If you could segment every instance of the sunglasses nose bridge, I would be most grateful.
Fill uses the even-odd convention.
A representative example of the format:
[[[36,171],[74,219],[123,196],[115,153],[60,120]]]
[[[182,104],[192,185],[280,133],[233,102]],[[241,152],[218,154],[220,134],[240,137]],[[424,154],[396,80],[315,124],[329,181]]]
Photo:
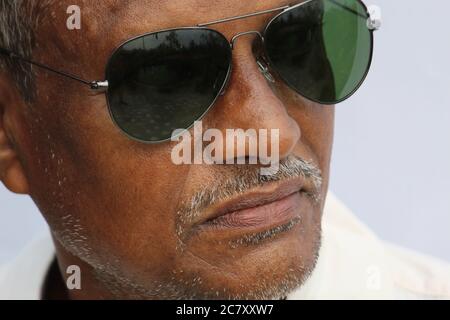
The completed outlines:
[[[232,37],[230,44],[231,50],[235,49],[234,48],[235,43],[240,37],[250,35],[257,35],[261,39],[261,43],[264,44],[265,40],[263,35],[258,31],[245,31],[247,32],[243,32],[239,33]],[[258,56],[257,63],[258,67],[261,72],[269,82],[274,83],[275,81],[268,68],[266,62],[259,57]],[[224,95],[228,86],[232,71],[232,65],[231,65],[227,78],[226,82],[220,94],[220,97]]]
[[[245,32],[241,32],[233,36],[230,42],[231,49],[234,49],[235,44],[238,39],[243,36],[251,35],[255,35],[259,36],[262,42],[264,42],[264,38],[262,34],[258,31],[247,31]]]

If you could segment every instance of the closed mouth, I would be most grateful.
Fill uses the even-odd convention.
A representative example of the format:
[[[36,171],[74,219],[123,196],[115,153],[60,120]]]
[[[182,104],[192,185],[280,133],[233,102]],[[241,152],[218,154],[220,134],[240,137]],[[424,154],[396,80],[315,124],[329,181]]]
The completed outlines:
[[[294,221],[299,222],[305,195],[310,193],[305,188],[305,184],[303,179],[293,179],[275,184],[269,184],[250,191],[218,204],[213,208],[209,209],[207,213],[194,226],[195,231],[206,232],[213,231],[213,232],[238,230],[249,232],[269,230],[281,226],[290,224]]]

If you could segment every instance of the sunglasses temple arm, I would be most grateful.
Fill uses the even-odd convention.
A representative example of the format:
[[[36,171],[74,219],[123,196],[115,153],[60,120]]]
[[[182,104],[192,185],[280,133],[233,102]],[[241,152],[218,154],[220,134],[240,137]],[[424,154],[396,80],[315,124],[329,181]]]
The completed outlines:
[[[91,89],[96,90],[100,89],[107,86],[107,82],[95,81],[88,81],[77,76],[72,74],[54,69],[46,65],[30,60],[4,48],[0,48],[0,54],[8,57],[11,59],[15,59],[27,63],[45,70],[58,75],[74,80],[86,85],[90,86]]]

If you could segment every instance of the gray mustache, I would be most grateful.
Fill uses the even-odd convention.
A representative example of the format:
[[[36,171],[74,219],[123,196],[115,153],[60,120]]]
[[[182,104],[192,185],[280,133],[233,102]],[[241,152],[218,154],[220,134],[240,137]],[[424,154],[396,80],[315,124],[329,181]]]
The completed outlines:
[[[183,232],[183,226],[191,223],[197,219],[205,209],[214,204],[246,192],[257,187],[263,186],[269,183],[283,181],[294,178],[303,178],[313,186],[313,191],[308,193],[315,202],[320,202],[320,192],[322,185],[322,174],[320,169],[313,164],[300,158],[294,156],[290,156],[280,162],[279,171],[273,175],[261,175],[258,167],[254,166],[235,166],[229,167],[234,173],[232,178],[224,179],[216,179],[219,183],[212,185],[207,185],[200,191],[194,194],[189,201],[183,203],[177,211],[177,233],[180,237]]]

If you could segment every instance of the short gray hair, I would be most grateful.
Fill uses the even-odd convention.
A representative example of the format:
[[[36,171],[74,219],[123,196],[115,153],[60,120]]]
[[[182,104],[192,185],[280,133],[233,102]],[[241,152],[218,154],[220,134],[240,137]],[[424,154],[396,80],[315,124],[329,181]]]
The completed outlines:
[[[34,32],[37,28],[41,19],[44,7],[49,4],[50,0],[0,0],[0,47],[7,49],[20,55],[28,58],[32,58],[32,52],[36,45]],[[35,95],[35,86],[32,66],[28,64],[4,56],[0,56],[0,69],[10,74],[18,89],[26,101],[31,101]]]

